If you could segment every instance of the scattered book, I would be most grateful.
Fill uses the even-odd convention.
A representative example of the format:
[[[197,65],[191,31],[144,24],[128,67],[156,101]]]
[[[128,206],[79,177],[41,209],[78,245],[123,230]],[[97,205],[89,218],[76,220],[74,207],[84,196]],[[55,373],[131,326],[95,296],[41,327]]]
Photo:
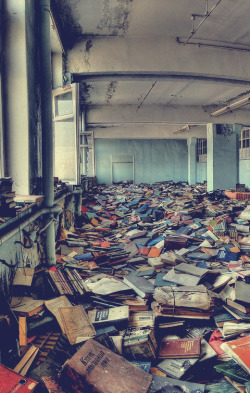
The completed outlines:
[[[31,316],[35,314],[36,314],[44,309],[44,300],[36,300],[31,297],[12,297],[10,305],[10,307],[15,314],[21,316]]]
[[[226,342],[221,345],[221,348],[232,358],[245,370],[250,374],[250,355],[249,357],[250,349],[250,336],[246,336],[244,337],[238,338],[234,340]]]
[[[240,366],[234,360],[230,360],[230,361],[217,364],[214,367],[214,368],[218,374],[219,373],[229,377],[238,382],[243,383],[250,382],[250,377],[248,373]]]
[[[0,378],[1,384],[0,391],[4,393],[10,392],[25,393],[32,393],[35,389],[38,384],[38,382],[30,378],[24,377],[8,368],[1,364],[0,365]]]
[[[132,327],[127,329],[123,339],[123,355],[129,359],[141,360],[145,360],[150,361],[155,359],[156,357],[157,343],[155,337],[153,328],[134,328]]]
[[[196,383],[185,381],[179,381],[175,379],[166,377],[163,377],[159,375],[154,375],[148,393],[175,393],[179,392],[192,393],[204,393],[205,389],[205,385],[203,384]]]
[[[146,279],[142,277],[138,277],[128,276],[124,278],[124,283],[134,290],[137,294],[143,298],[144,298],[151,296],[149,295],[154,293],[154,286]]]
[[[180,358],[176,359],[172,359],[168,358],[170,359],[165,359],[158,364],[157,367],[160,371],[164,372],[169,377],[171,377],[175,379],[180,379],[184,378],[185,374],[190,371],[190,368],[196,364],[198,360],[198,358],[182,359]]]
[[[127,306],[121,306],[119,307],[110,308],[102,309],[97,309],[91,310],[88,312],[88,316],[90,320],[91,323],[95,325],[111,323],[112,324],[115,322],[128,321],[129,317],[129,307]]]
[[[96,332],[85,311],[82,305],[66,307],[61,307],[59,310],[66,334],[71,345],[77,344],[95,336]]]
[[[162,359],[169,358],[193,358],[200,357],[201,351],[201,338],[191,338],[189,339],[168,339],[170,340],[163,339],[161,342],[159,349],[158,357]]]
[[[128,361],[120,356],[115,354],[111,351],[92,339],[89,339],[76,353],[72,358],[67,361],[64,365],[60,375],[59,381],[67,392],[84,391],[91,393],[146,393],[151,383],[152,375],[136,367]]]

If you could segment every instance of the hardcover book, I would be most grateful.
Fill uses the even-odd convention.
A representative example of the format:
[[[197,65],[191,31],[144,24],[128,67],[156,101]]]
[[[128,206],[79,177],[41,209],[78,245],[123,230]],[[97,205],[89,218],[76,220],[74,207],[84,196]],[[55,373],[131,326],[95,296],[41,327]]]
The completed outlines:
[[[221,348],[232,358],[245,370],[250,374],[250,355],[249,357],[250,349],[250,336],[246,336],[244,337],[238,338],[234,340],[226,342],[221,345]]]
[[[124,278],[124,283],[134,290],[137,294],[143,298],[148,297],[152,294],[154,293],[154,286],[146,279],[142,277],[137,277],[129,276]]]
[[[153,376],[136,367],[121,356],[117,355],[94,340],[89,339],[77,352],[74,356],[65,363],[59,377],[59,381],[67,392],[74,393],[78,391],[93,393],[146,393],[150,385]]]
[[[217,373],[224,374],[222,375],[227,376],[240,383],[243,383],[250,382],[250,377],[248,373],[240,366],[233,360],[229,360],[231,361],[221,363],[214,366],[214,370],[215,369]]]
[[[158,375],[154,375],[148,393],[175,393],[179,392],[192,393],[204,393],[205,389],[205,385],[203,384],[196,383],[185,381],[179,381],[175,379],[166,377],[163,377]]]
[[[127,328],[123,341],[123,355],[129,359],[142,360],[152,360],[156,358],[157,343],[155,338],[153,329],[149,328]]]
[[[201,338],[191,338],[189,339],[168,339],[170,340],[163,339],[161,342],[159,350],[159,358],[192,358],[199,357],[201,353]]]
[[[0,390],[1,393],[13,393],[11,392],[20,393],[32,393],[38,384],[38,382],[30,378],[24,377],[20,375],[8,368],[0,364],[0,379],[1,383]]]
[[[97,309],[91,310],[88,312],[88,316],[92,324],[103,324],[112,322],[119,322],[125,320],[125,321],[129,319],[129,307],[127,306],[121,306],[119,307],[110,308],[102,309],[103,310]]]
[[[185,375],[190,369],[198,360],[198,358],[183,359],[179,358],[181,359],[165,359],[157,365],[157,368],[161,371],[166,373],[168,377],[177,378],[175,379],[180,379],[184,378]]]
[[[71,307],[72,305],[66,296],[62,296],[46,301],[45,304],[46,308],[54,315],[63,333],[66,334],[65,327],[63,323],[63,321],[61,317],[60,311],[59,311],[61,307]]]
[[[42,300],[35,300],[31,297],[12,297],[10,307],[14,313],[20,316],[31,316],[38,313],[39,312],[44,309],[44,301]]]
[[[59,310],[66,334],[71,345],[77,344],[95,336],[96,332],[85,311],[82,305],[77,306],[63,307],[59,309]]]
[[[168,307],[190,308],[195,309],[206,310],[204,311],[210,310],[211,306],[211,300],[207,290],[202,284],[197,286],[168,287],[157,288],[155,289],[154,298],[159,304],[164,305]]]

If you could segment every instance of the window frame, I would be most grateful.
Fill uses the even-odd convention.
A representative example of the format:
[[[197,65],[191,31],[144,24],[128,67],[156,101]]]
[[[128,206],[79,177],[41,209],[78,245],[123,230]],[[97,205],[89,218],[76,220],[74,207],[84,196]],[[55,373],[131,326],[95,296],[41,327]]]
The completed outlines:
[[[78,185],[80,184],[80,151],[79,147],[80,143],[79,126],[80,126],[79,111],[79,84],[77,83],[72,84],[57,88],[52,90],[52,105],[53,123],[66,121],[72,119],[74,124],[75,136],[75,142],[76,156],[75,169],[76,177],[74,182],[69,182],[69,184]],[[72,93],[72,113],[64,115],[56,115],[56,98],[70,92]],[[53,125],[54,143],[55,144],[55,130]],[[55,145],[54,146],[54,169],[55,167]],[[63,181],[65,179],[60,179]],[[56,176],[56,174],[53,175]]]
[[[207,139],[205,138],[198,138],[197,141],[196,149],[197,153],[197,161],[202,163],[207,162]]]
[[[92,150],[92,164],[93,172],[92,176],[89,176],[90,177],[94,177],[95,175],[95,157],[94,138],[94,132],[92,131],[83,131],[79,133],[79,141],[80,139],[79,146],[79,150],[81,151],[82,149],[86,151],[87,149]],[[81,143],[81,139],[85,136],[90,136],[90,141],[86,143]],[[88,174],[83,174],[81,171],[81,175],[83,176],[87,176],[88,177]],[[81,169],[79,170],[82,170],[82,166],[81,164]]]
[[[250,159],[250,128],[246,127],[244,127],[241,132],[239,142],[239,158],[242,159]]]

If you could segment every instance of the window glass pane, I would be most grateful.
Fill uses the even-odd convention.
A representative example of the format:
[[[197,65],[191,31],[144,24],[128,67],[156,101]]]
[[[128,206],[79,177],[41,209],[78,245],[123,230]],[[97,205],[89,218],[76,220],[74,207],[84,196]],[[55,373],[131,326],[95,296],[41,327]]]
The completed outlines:
[[[77,182],[77,169],[76,142],[76,138],[75,125],[73,121],[69,120],[68,121],[58,122],[54,122],[54,141],[55,161],[54,176],[56,176],[64,182],[75,183]]]
[[[73,114],[73,108],[72,93],[71,91],[57,96],[55,96],[55,117]]]

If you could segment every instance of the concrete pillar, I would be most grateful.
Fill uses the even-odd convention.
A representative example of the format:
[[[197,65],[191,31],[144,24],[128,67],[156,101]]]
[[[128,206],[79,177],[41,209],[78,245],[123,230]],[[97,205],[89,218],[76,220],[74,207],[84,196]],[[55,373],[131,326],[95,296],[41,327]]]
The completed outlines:
[[[26,29],[25,0],[3,0],[4,23],[3,56],[3,81],[4,103],[4,122],[6,138],[6,150],[7,163],[6,174],[14,179],[14,189],[17,194],[29,194],[29,124],[28,101],[27,67],[26,50]]]
[[[188,151],[188,183],[191,184],[196,184],[197,180],[197,158],[196,149],[197,139],[193,137],[187,139]]]
[[[222,189],[235,188],[235,186],[239,181],[239,135],[241,131],[241,126],[237,124],[235,125],[222,125],[208,124],[207,127],[207,190],[210,191],[218,189]]]

